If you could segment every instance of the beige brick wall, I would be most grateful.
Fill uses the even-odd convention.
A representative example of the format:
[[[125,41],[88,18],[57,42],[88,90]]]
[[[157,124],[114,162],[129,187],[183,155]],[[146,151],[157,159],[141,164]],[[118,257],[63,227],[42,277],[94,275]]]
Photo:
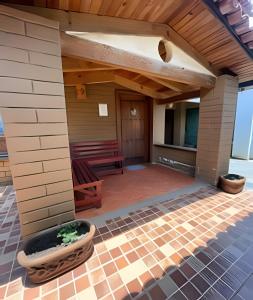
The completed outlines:
[[[12,177],[10,169],[8,157],[0,157],[0,186],[2,186],[7,185],[12,183]]]
[[[22,235],[26,236],[74,218],[74,208],[72,184],[65,102],[58,24],[56,22],[0,5],[0,108],[5,126],[5,133],[10,164],[20,217]]]
[[[234,124],[236,105],[238,86],[238,78],[227,75],[223,75],[218,78],[215,87],[211,90],[208,91],[204,90],[201,91],[200,112],[198,138],[198,147],[196,165],[196,175],[201,178],[215,185],[219,176],[228,172]]]

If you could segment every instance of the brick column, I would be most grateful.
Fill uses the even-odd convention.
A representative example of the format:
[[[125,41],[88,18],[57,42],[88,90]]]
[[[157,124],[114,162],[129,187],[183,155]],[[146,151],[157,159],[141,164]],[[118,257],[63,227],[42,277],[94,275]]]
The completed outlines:
[[[218,78],[215,86],[211,91],[201,90],[200,111],[197,154],[196,169],[196,176],[205,180],[212,184],[216,184],[219,176],[228,172],[234,124],[236,105],[238,86],[238,78],[227,75],[223,75]]]
[[[20,219],[22,235],[26,236],[74,218],[74,206],[67,126],[60,44],[58,23],[35,15],[0,5],[0,108],[5,127],[5,134],[13,182],[16,193],[17,203]]]

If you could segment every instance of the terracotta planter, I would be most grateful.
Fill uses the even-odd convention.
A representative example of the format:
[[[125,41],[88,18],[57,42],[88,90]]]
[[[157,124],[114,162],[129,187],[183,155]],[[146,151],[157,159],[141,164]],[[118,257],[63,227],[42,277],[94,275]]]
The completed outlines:
[[[219,187],[225,192],[232,194],[236,194],[242,191],[244,187],[245,183],[245,177],[235,174],[226,174],[228,175],[220,176],[219,181]]]
[[[95,226],[84,220],[75,220],[43,231],[26,240],[21,251],[18,253],[17,258],[19,264],[26,268],[30,280],[35,283],[41,283],[58,276],[72,269],[87,260],[92,255],[94,248],[92,239],[95,233]],[[66,246],[58,246],[51,249],[50,242],[55,241],[57,234],[61,228],[69,224],[76,223],[87,231],[86,235],[82,238]],[[45,248],[35,254],[33,254],[35,247]]]

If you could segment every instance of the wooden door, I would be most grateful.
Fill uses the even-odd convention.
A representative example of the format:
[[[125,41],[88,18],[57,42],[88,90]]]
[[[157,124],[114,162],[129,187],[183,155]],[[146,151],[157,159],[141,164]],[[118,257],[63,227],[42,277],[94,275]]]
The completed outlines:
[[[127,94],[120,95],[120,112],[121,134],[121,146],[123,154],[125,158],[125,164],[134,164],[146,162],[149,160],[149,139],[148,116],[148,101],[145,96],[134,94]]]

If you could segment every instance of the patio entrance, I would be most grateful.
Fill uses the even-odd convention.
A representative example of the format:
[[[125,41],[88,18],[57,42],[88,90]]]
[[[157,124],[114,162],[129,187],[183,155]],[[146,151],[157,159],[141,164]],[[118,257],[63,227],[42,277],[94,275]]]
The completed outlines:
[[[145,96],[136,93],[119,91],[118,94],[117,106],[118,106],[117,116],[118,120],[118,133],[119,141],[121,145],[121,149],[125,159],[125,165],[135,164],[140,163],[149,162],[149,136],[150,132],[149,127],[149,109],[148,100]]]

